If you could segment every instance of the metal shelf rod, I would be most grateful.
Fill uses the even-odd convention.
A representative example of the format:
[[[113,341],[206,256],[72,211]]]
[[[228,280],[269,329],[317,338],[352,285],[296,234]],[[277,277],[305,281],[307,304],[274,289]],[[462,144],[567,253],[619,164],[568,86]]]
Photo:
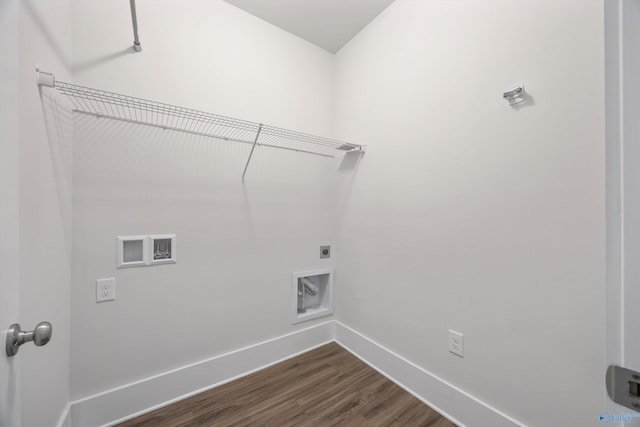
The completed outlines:
[[[134,38],[134,42],[133,47],[134,51],[139,52],[142,50],[138,34],[138,27],[135,0],[130,0],[130,5],[132,21]]]

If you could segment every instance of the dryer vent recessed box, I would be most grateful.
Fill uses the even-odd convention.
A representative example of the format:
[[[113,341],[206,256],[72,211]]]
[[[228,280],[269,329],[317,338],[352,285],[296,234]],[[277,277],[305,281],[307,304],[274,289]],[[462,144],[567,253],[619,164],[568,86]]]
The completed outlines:
[[[293,273],[293,282],[292,323],[295,324],[320,317],[329,315],[333,313],[333,268],[299,272]]]

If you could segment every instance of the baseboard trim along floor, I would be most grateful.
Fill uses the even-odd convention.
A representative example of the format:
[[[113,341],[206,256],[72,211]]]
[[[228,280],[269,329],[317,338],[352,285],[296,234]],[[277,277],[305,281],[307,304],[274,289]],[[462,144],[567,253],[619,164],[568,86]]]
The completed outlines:
[[[459,426],[473,426],[511,427],[523,425],[512,418],[437,377],[338,321],[329,321],[170,371],[93,395],[70,403],[70,410],[66,411],[59,423],[58,427],[112,426],[250,374],[331,342],[336,342],[364,362]]]
[[[432,374],[340,322],[335,321],[335,341],[354,355],[411,394],[459,426],[525,427],[525,425]]]
[[[64,410],[56,427],[72,427],[71,420],[71,404],[67,404]]]
[[[71,403],[71,418],[73,427],[99,426],[111,426],[239,378],[333,341],[334,322],[330,321],[304,329],[186,366],[148,378],[128,384],[76,401]]]

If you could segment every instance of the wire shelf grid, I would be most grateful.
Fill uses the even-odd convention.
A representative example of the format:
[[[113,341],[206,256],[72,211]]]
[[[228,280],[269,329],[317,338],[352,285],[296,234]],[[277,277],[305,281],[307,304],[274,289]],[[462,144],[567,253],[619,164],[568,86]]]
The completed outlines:
[[[173,105],[63,82],[55,81],[55,88],[68,97],[73,106],[75,112],[118,120],[211,137],[231,141],[266,147],[282,149],[328,157],[336,157],[336,150],[343,151],[360,150],[363,146],[277,127]]]

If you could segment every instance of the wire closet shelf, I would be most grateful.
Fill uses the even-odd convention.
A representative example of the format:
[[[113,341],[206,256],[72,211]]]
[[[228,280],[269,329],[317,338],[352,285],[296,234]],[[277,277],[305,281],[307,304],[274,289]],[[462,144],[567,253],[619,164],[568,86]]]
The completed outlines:
[[[256,147],[268,147],[333,158],[341,152],[356,151],[363,151],[364,146],[263,124],[135,97],[77,85],[56,80],[53,74],[37,71],[38,85],[55,88],[61,93],[67,96],[73,106],[73,111],[78,113],[177,131],[248,144],[252,146],[242,177],[244,179],[249,163]]]

